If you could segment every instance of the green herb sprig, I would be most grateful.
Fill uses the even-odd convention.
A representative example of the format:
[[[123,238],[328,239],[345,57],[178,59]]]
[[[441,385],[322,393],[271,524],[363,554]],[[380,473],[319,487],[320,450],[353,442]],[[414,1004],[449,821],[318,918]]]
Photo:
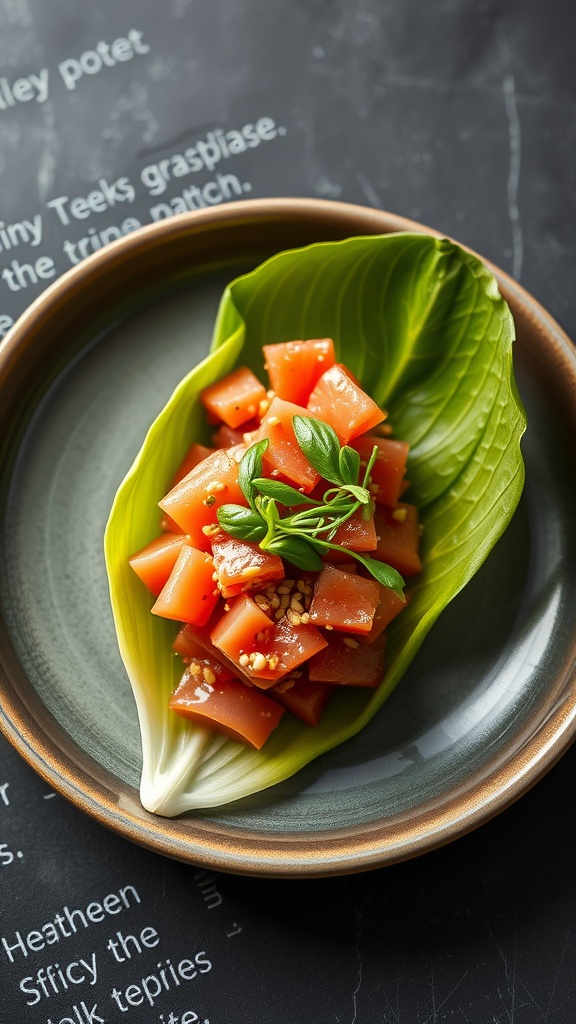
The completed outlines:
[[[250,507],[233,504],[222,505],[216,513],[221,528],[232,537],[258,543],[261,549],[273,552],[303,570],[318,571],[322,569],[321,553],[330,550],[338,550],[360,562],[376,580],[403,596],[404,581],[397,571],[385,563],[332,542],[338,528],[358,510],[367,520],[373,514],[374,503],[369,490],[370,476],[378,451],[375,445],[360,482],[361,464],[359,453],[349,446],[341,446],[334,429],[321,420],[296,415],[292,420],[297,443],[312,466],[332,486],[325,491],[321,501],[314,500],[287,484],[262,476],[262,461],[269,442],[265,438],[248,448],[239,464],[238,483]],[[279,507],[299,510],[282,515]]]

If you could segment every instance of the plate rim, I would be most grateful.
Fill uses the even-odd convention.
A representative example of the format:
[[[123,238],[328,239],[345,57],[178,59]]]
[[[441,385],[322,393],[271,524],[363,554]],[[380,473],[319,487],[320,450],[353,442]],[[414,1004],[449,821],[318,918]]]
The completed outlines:
[[[137,814],[97,777],[112,774],[78,747],[82,755],[76,762],[60,747],[66,738],[74,746],[74,738],[54,722],[54,728],[39,732],[33,712],[14,690],[10,674],[16,667],[1,643],[0,704],[0,730],[26,761],[50,786],[90,816],[123,837],[156,852],[181,861],[226,872],[270,877],[316,877],[351,873],[402,861],[439,847],[467,833],[505,809],[543,777],[576,738],[576,658],[567,659],[559,699],[536,731],[492,772],[472,781],[448,808],[432,808],[407,820],[407,811],[397,819],[380,819],[342,830],[301,833],[258,833],[196,818],[164,819],[143,810]],[[28,339],[54,316],[71,295],[81,300],[102,272],[110,274],[118,264],[145,257],[151,247],[167,244],[179,237],[196,236],[234,224],[276,218],[299,223],[337,224],[340,233],[367,234],[412,231],[443,237],[441,232],[387,211],[334,201],[299,198],[247,199],[177,216],[145,226],[100,250],[58,278],[26,309],[0,344],[0,389]],[[525,316],[551,337],[550,351],[563,367],[568,363],[572,388],[576,392],[576,353],[566,333],[542,305],[513,278],[485,258],[479,257],[492,270],[506,299],[522,307]],[[129,786],[118,778],[117,789]]]

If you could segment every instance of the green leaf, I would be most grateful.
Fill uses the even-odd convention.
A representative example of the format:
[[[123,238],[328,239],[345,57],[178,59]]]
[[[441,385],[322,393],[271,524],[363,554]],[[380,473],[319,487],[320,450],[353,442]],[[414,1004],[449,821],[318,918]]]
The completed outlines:
[[[257,509],[266,525],[266,537],[262,538],[265,542],[267,536],[273,538],[276,525],[280,518],[280,514],[276,503],[273,498],[257,498]],[[268,544],[261,544],[262,548],[268,548]]]
[[[220,305],[211,355],[183,381],[149,431],[137,460],[117,494],[106,533],[105,545],[113,609],[120,647],[138,704],[143,746],[142,802],[149,810],[169,815],[228,802],[258,791],[294,774],[301,766],[358,732],[372,717],[398,683],[438,615],[478,569],[510,521],[523,487],[523,465],[518,444],[526,423],[512,372],[513,321],[491,274],[478,259],[450,242],[421,234],[394,234],[319,244],[280,254],[228,285]],[[150,614],[151,599],[128,565],[128,557],[156,535],[158,528],[157,502],[169,488],[171,477],[193,439],[203,438],[199,391],[241,363],[262,372],[261,342],[333,336],[339,360],[346,364],[379,405],[386,408],[396,437],[409,441],[410,500],[420,507],[424,569],[408,586],[409,603],[389,628],[384,679],[376,691],[341,686],[317,728],[311,729],[287,714],[261,751],[253,751],[192,724],[167,710],[167,702],[182,669],[170,652],[175,626]]]
[[[368,556],[361,556],[356,553],[355,558],[363,564],[377,581],[395,591],[400,597],[404,597],[404,581],[401,575],[392,567],[383,562]]]
[[[355,486],[358,482],[361,462],[359,453],[354,449],[346,445],[340,449],[339,456],[339,468],[342,481],[346,484]]]
[[[298,490],[280,481],[268,478],[256,478],[253,482],[254,487],[259,493],[274,499],[287,507],[291,507],[308,504],[313,505],[316,503]]]
[[[340,443],[333,428],[321,420],[297,415],[293,417],[293,426],[298,444],[307,459],[322,477],[332,483],[338,484],[343,483],[340,472]]]
[[[251,506],[254,507],[255,495],[253,484],[253,478],[260,477],[262,470],[262,463],[263,455],[267,448],[269,443],[268,439],[266,438],[249,447],[239,463],[238,474],[238,483],[242,492]]]
[[[370,493],[363,487],[356,485],[347,485],[342,489],[353,495],[355,499],[363,505],[367,505],[370,503],[371,499]]]
[[[220,507],[216,513],[218,521],[223,529],[231,536],[240,539],[259,542],[267,533],[266,525],[261,516],[257,511],[233,504],[228,504]]]
[[[320,557],[311,545],[304,538],[284,536],[273,541],[267,549],[279,555],[300,569],[312,571],[319,571],[323,568],[323,563]]]

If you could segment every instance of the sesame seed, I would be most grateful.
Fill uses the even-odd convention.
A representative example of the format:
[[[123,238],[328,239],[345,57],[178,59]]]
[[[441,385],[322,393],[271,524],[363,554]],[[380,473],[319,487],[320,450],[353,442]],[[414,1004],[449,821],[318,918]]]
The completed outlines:
[[[280,420],[278,416],[273,416],[268,418],[267,422],[269,426],[275,426],[280,424]]]
[[[216,676],[214,672],[207,666],[203,670],[203,677],[206,683],[212,686],[216,681]]]
[[[202,527],[203,534],[210,537],[214,536],[220,532],[220,527],[218,523],[209,524]]]
[[[274,619],[278,621],[279,620],[284,616],[285,612],[284,608],[278,607],[275,611],[274,615]]]
[[[310,614],[306,611],[302,613],[301,618],[301,622],[302,624],[306,624],[310,622]]]
[[[205,490],[210,494],[218,493],[223,491],[226,489],[226,485],[222,481],[215,480],[207,484]]]
[[[254,671],[260,671],[266,667],[266,659],[264,655],[260,652],[255,652],[252,663],[252,667]]]
[[[290,586],[287,586],[285,581],[282,586],[277,587],[277,588],[276,592],[281,595],[288,595],[290,592]]]
[[[239,664],[243,667],[247,667],[249,664],[249,658],[248,654],[241,654],[239,658]]]
[[[350,648],[355,649],[359,647],[359,643],[355,640],[350,637],[343,637],[343,643]]]
[[[396,508],[392,513],[392,518],[396,521],[401,523],[406,521],[407,515],[407,508]]]

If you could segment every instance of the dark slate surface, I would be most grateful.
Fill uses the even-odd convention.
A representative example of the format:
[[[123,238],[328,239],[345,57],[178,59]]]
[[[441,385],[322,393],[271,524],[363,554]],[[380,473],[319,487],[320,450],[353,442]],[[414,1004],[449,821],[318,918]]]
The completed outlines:
[[[131,218],[144,224],[188,190],[188,204],[246,196],[299,195],[328,197],[378,206],[421,221],[456,237],[513,274],[575,335],[576,80],[573,47],[576,17],[572,1],[360,0],[277,0],[166,0],[162,5],[104,0],[90,5],[36,0],[0,0],[0,333],[55,276],[106,230]],[[16,947],[11,960],[0,942],[0,1022],[116,1021],[229,1024],[429,1024],[452,1021],[473,1024],[567,1024],[575,1019],[575,753],[571,751],[532,792],[498,818],[458,843],[410,863],[349,878],[305,882],[265,881],[206,874],[156,857],[111,835],[49,791],[4,741],[0,741],[0,936]],[[209,131],[237,129],[270,118],[260,145],[163,184],[151,168],[207,139]],[[85,928],[76,914],[76,932],[24,958],[14,934],[34,932],[70,912],[123,891],[128,905]],[[140,1006],[110,996],[155,975]],[[109,197],[87,216],[80,202],[73,217],[67,201],[97,190]],[[169,968],[197,957],[197,976],[177,983]],[[42,964],[53,972],[44,996],[37,973]],[[100,59],[85,57],[82,77],[78,58],[101,42]]]

